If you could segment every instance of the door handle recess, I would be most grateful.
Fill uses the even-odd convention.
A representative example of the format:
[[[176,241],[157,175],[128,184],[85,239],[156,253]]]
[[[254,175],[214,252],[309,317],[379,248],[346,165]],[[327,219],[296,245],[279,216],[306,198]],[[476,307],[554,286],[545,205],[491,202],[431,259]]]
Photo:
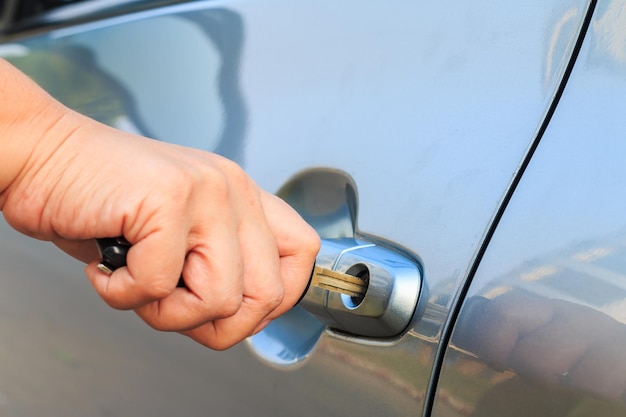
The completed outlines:
[[[342,238],[338,239],[323,239],[321,249],[316,261],[319,266],[358,277],[365,281],[367,288],[364,297],[353,297],[316,287],[310,287],[299,305],[325,323],[329,328],[355,335],[381,338],[392,337],[399,334],[409,325],[416,307],[421,287],[421,272],[417,261],[393,249],[360,239]]]
[[[295,209],[318,233],[322,239],[321,249],[316,259],[316,266],[359,277],[364,280],[367,288],[363,297],[352,297],[311,285],[297,306],[273,321],[262,331],[247,339],[248,346],[255,355],[272,366],[287,367],[296,366],[311,355],[323,334],[334,335],[358,343],[368,343],[373,339],[392,339],[401,336],[413,320],[423,286],[421,263],[418,257],[391,242],[358,231],[357,223],[358,211],[358,194],[355,181],[344,171],[318,167],[300,172],[283,185],[277,194]]]

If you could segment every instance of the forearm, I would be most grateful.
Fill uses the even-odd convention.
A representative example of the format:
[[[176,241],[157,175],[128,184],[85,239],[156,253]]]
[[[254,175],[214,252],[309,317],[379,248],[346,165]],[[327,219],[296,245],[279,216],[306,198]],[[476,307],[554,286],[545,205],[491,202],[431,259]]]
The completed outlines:
[[[24,171],[25,166],[34,158],[47,154],[47,152],[38,152],[44,148],[54,148],[73,128],[72,112],[55,100],[35,83],[6,61],[0,59],[0,211],[4,208],[9,188],[20,176]]]

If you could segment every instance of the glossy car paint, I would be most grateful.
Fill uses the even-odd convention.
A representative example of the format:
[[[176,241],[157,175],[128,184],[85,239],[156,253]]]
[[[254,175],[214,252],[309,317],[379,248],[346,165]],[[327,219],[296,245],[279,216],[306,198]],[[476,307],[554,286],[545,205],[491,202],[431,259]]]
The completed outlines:
[[[453,2],[345,2],[302,3],[276,0],[263,2],[235,1],[195,2],[53,31],[3,45],[4,54],[66,104],[112,125],[165,140],[219,152],[239,162],[266,189],[275,191],[302,170],[329,166],[346,172],[358,187],[358,232],[382,237],[421,257],[425,285],[417,312],[405,335],[391,340],[369,340],[325,332],[306,360],[295,367],[268,366],[243,345],[225,353],[210,352],[180,337],[152,332],[129,313],[109,311],[90,291],[78,265],[45,246],[2,230],[2,318],[3,357],[14,368],[0,377],[3,406],[10,415],[356,415],[420,415],[424,409],[442,331],[486,233],[556,94],[588,7],[585,1],[533,1],[516,4],[479,1],[469,4]]]
[[[442,370],[433,415],[442,416],[474,415],[481,416],[622,416],[626,414],[626,233],[626,167],[623,156],[626,152],[626,4],[622,1],[599,1],[587,37],[557,110],[499,225],[467,293]]]

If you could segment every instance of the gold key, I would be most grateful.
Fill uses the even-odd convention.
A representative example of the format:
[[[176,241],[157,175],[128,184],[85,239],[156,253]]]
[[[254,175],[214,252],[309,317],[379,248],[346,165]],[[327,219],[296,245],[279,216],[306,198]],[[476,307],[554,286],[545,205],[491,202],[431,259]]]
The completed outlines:
[[[310,285],[320,288],[354,297],[364,297],[367,287],[367,282],[363,279],[350,275],[331,270],[323,267],[315,266],[311,280]]]

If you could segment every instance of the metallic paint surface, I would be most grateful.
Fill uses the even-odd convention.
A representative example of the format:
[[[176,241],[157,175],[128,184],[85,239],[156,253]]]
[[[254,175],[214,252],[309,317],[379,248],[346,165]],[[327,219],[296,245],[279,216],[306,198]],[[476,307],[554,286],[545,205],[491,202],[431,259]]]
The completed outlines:
[[[481,263],[462,308],[444,364],[432,416],[549,416],[553,417],[626,416],[626,165],[624,161],[626,144],[626,1],[599,1],[589,32],[557,110],[528,168],[505,213]]]
[[[471,2],[392,2],[359,1],[308,3],[273,0],[261,2],[241,1],[202,1],[57,31],[1,47],[10,59],[70,106],[112,125],[174,142],[220,152],[242,164],[255,180],[267,190],[277,190],[296,173],[311,167],[333,167],[347,172],[355,180],[359,196],[358,230],[388,239],[420,255],[423,262],[425,292],[407,334],[391,340],[361,340],[325,333],[305,363],[292,372],[268,368],[242,346],[225,353],[210,352],[183,339],[150,331],[131,315],[107,310],[81,279],[80,267],[46,247],[2,230],[0,244],[3,248],[0,292],[7,300],[1,304],[0,353],[10,372],[0,374],[0,406],[10,415],[135,415],[410,416],[421,415],[441,331],[483,237],[552,100],[587,8],[587,1]]]

